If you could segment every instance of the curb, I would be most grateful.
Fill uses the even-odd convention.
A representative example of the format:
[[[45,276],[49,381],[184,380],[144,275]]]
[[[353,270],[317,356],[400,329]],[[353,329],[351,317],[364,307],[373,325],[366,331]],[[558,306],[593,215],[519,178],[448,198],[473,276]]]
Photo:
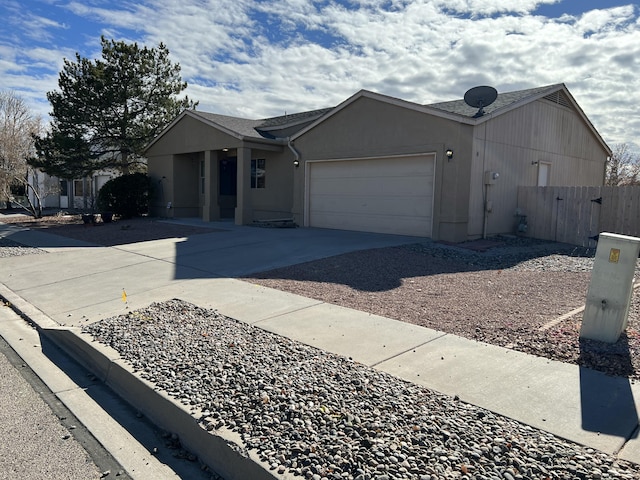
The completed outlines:
[[[196,422],[197,411],[188,411],[184,405],[160,391],[151,383],[139,377],[120,357],[117,351],[92,339],[90,335],[81,333],[79,327],[61,327],[43,313],[0,283],[0,298],[4,299],[14,311],[94,375],[123,399],[160,428],[177,435],[184,448],[198,457],[199,461],[226,480],[290,480],[294,478],[290,473],[281,474],[271,471],[268,464],[259,460],[255,454],[246,450],[243,446],[239,435],[226,428],[209,433]]]

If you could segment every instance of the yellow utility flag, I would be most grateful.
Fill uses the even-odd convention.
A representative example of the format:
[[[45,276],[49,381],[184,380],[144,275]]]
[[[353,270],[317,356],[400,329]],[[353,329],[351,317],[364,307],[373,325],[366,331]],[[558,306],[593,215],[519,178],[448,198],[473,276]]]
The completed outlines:
[[[125,290],[123,288],[122,293],[122,301],[126,303],[127,301],[127,295]]]

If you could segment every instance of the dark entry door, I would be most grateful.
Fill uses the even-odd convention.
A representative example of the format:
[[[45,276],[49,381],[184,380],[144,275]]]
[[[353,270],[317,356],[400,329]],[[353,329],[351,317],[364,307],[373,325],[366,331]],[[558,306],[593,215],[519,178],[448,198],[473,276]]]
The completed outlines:
[[[229,157],[220,160],[219,165],[219,195],[218,202],[220,209],[220,214],[221,218],[234,218],[237,199],[237,157]]]

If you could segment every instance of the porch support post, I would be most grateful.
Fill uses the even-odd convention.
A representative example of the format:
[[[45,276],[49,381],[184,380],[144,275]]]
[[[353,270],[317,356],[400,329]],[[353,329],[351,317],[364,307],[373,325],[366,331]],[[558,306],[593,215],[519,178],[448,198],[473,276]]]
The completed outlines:
[[[251,187],[251,148],[241,147],[237,149],[237,205],[235,211],[235,225],[244,225],[249,224],[253,221],[252,214]]]
[[[218,152],[208,150],[204,152],[204,200],[202,212],[202,220],[208,222],[220,219],[220,208],[218,204],[219,190],[219,183]]]

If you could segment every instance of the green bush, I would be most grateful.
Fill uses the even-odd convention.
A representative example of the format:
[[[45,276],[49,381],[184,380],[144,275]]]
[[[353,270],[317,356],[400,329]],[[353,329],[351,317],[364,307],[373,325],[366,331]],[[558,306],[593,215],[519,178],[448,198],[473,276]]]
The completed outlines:
[[[151,183],[149,177],[143,173],[133,173],[135,174],[124,175],[110,180],[99,190],[97,202],[99,209],[104,212],[111,212],[122,218],[129,218],[139,216],[148,213]]]

